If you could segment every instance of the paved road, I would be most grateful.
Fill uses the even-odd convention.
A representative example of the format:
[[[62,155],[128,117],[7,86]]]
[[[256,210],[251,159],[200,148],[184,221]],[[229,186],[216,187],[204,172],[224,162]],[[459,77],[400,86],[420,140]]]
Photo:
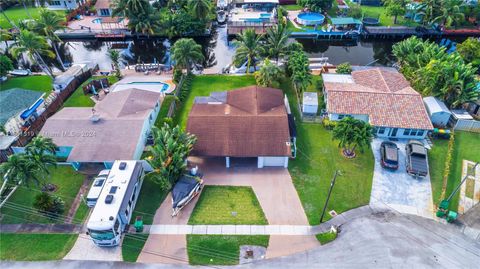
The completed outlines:
[[[475,241],[461,234],[457,227],[414,216],[398,215],[388,212],[357,218],[341,227],[341,232],[334,242],[303,253],[299,253],[288,257],[276,258],[239,266],[232,268],[266,268],[270,269],[283,268],[419,268],[476,268],[480,262],[480,241]],[[0,267],[13,269],[36,268],[66,269],[71,268],[90,268],[101,269],[106,268],[127,269],[180,268],[199,268],[182,265],[136,264],[116,262],[60,261],[55,262],[0,262]]]
[[[376,138],[372,143],[372,148],[375,159],[375,165],[370,204],[377,205],[385,203],[405,213],[414,214],[430,218],[433,214],[433,206],[431,189],[430,176],[423,178],[414,178],[406,173],[405,154],[405,145],[407,141],[405,139],[395,142],[399,148],[399,168],[395,171],[388,170],[381,167],[380,162],[380,145],[383,140]]]

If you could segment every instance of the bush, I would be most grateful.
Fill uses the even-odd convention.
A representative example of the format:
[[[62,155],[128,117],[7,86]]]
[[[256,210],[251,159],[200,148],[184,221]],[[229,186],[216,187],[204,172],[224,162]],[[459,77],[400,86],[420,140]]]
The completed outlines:
[[[351,64],[347,62],[345,63],[339,64],[336,69],[336,73],[339,74],[351,74],[352,70]]]
[[[193,75],[187,75],[187,77],[185,77],[184,81],[179,90],[178,98],[180,102],[182,102],[186,100],[190,92],[191,88],[192,81],[193,79]]]
[[[325,129],[330,130],[332,130],[337,124],[337,122],[335,121],[333,121],[327,118],[324,118],[322,121],[322,123]]]
[[[63,200],[59,197],[50,194],[46,192],[42,192],[36,196],[35,200],[33,205],[35,209],[37,209],[40,213],[45,215],[50,218],[54,219],[59,217],[64,212],[65,204]]]
[[[441,198],[444,199],[448,181],[449,176],[451,168],[452,157],[455,141],[455,136],[454,132],[452,132],[449,140],[447,152],[447,156],[446,156],[444,172],[443,176],[442,189]]]
[[[9,71],[13,70],[13,65],[11,59],[5,55],[0,55],[0,76],[6,76],[8,72]]]
[[[322,245],[324,245],[336,239],[337,235],[337,233],[335,232],[324,232],[326,233],[317,234],[316,237],[321,244]]]
[[[362,11],[360,5],[356,4],[351,4],[349,7],[348,12],[348,16],[359,19],[360,18],[362,17]]]
[[[182,70],[180,69],[174,68],[173,75],[173,81],[176,85],[177,84],[180,82],[182,74]]]

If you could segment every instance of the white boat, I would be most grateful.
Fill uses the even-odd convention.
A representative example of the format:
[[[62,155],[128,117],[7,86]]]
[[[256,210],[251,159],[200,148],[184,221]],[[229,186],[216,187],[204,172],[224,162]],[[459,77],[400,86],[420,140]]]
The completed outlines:
[[[28,76],[32,74],[30,70],[28,69],[16,69],[8,72],[10,73],[8,74],[15,76]]]

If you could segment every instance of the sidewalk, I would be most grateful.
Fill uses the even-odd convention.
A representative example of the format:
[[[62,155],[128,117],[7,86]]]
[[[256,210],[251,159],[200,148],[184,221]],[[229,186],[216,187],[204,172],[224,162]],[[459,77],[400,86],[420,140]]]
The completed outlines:
[[[0,224],[0,232],[3,233],[80,233],[82,230],[82,226],[73,224]]]

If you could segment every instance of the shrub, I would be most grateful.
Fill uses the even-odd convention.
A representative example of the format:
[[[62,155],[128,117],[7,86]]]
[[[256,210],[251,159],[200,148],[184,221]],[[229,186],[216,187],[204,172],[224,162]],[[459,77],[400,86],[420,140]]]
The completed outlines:
[[[443,176],[442,189],[441,197],[444,199],[448,181],[448,177],[449,177],[452,159],[452,156],[454,147],[455,139],[455,135],[452,131],[449,141],[448,145],[447,154],[445,162],[445,167]]]
[[[322,123],[325,129],[330,130],[332,130],[337,124],[337,122],[335,121],[333,121],[327,118],[324,118],[322,121]]]
[[[351,64],[347,62],[345,63],[339,64],[336,69],[336,73],[339,74],[351,74],[352,70]]]
[[[50,194],[46,192],[42,192],[36,196],[35,200],[33,205],[35,209],[37,209],[40,213],[45,215],[50,218],[54,219],[56,218],[64,212],[65,205],[63,200],[59,197]]]
[[[0,76],[6,76],[8,72],[9,71],[13,70],[13,65],[11,59],[5,55],[0,55]]]
[[[173,81],[176,85],[177,84],[180,82],[182,74],[182,70],[177,68],[174,68],[173,75]]]

